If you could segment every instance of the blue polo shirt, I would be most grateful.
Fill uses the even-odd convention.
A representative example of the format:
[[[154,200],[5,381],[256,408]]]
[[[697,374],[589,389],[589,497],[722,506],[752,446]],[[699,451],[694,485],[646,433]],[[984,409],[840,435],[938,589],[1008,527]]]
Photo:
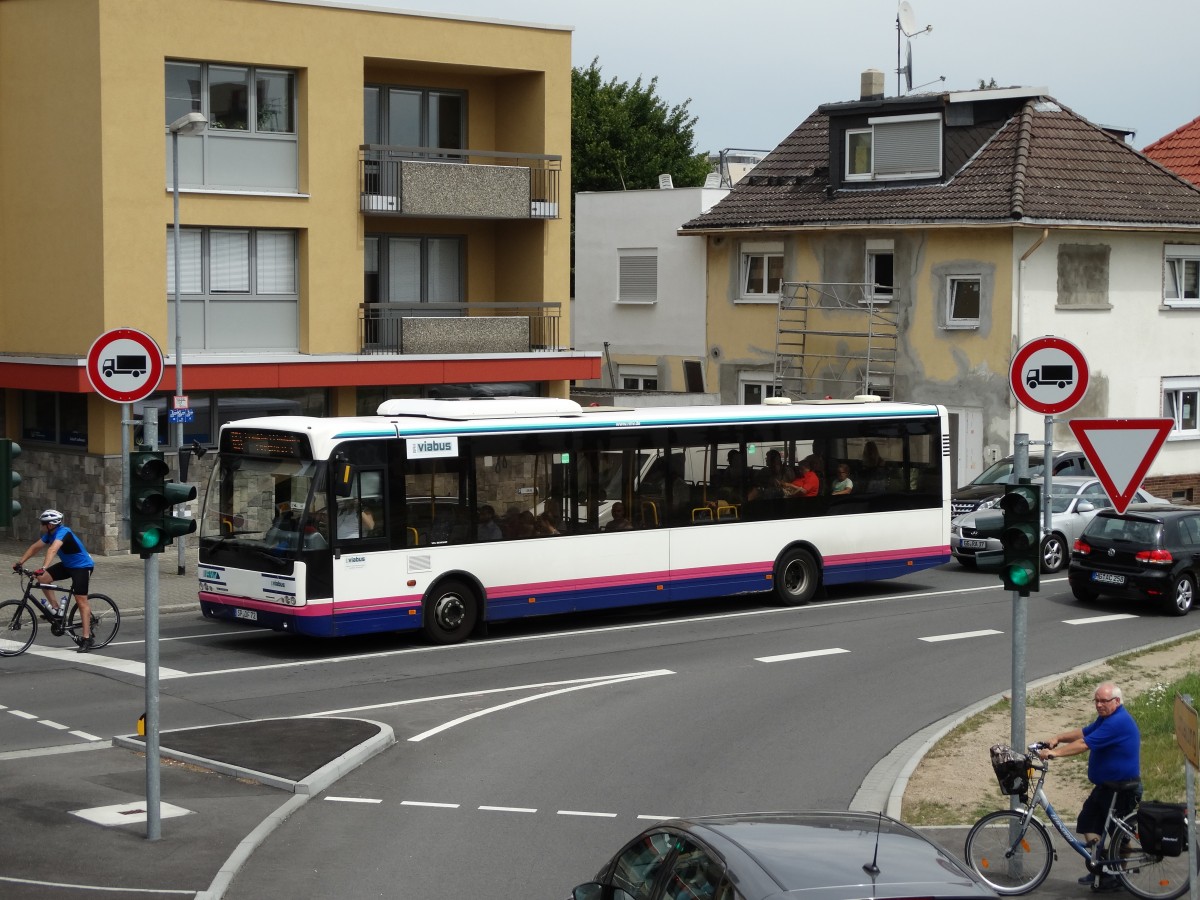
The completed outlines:
[[[1100,784],[1111,781],[1135,780],[1140,778],[1140,733],[1135,721],[1122,704],[1108,717],[1100,717],[1082,729],[1085,742],[1089,748],[1088,777],[1093,784]]]

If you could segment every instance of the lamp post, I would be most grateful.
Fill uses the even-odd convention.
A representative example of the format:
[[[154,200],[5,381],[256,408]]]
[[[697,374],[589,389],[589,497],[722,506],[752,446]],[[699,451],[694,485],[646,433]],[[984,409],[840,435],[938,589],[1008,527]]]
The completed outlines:
[[[193,111],[183,115],[169,125],[172,138],[172,167],[174,276],[173,294],[174,318],[175,395],[182,395],[183,387],[181,304],[180,300],[181,286],[180,231],[178,139],[180,134],[190,135],[200,133],[207,125],[207,118],[201,112]],[[186,573],[186,535],[181,535],[177,541],[178,553],[178,575]],[[184,424],[182,420],[177,423],[176,440],[178,448],[182,451],[184,444]]]

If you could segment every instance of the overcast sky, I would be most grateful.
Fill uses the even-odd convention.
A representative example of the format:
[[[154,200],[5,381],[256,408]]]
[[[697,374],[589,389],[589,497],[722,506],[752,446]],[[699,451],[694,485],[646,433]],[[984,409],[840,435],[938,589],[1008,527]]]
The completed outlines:
[[[869,67],[884,71],[887,96],[897,94],[897,0],[759,0],[736,2],[705,0],[348,0],[356,4],[572,27],[572,64],[585,67],[597,56],[606,80],[658,79],[657,94],[671,106],[690,100],[698,150],[772,149],[821,103],[858,99],[860,73]],[[1012,0],[985,3],[974,0],[909,0],[917,28],[934,28],[911,39],[914,90],[968,90],[994,78],[999,86],[1045,87],[1059,101],[1094,123],[1136,130],[1132,143],[1139,149],[1200,115],[1200,0]]]

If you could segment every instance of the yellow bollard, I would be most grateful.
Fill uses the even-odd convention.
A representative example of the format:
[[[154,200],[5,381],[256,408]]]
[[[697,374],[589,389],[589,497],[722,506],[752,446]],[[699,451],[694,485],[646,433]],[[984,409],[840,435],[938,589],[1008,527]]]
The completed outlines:
[[[146,730],[146,716],[144,712],[137,720],[137,734],[140,736],[145,736]]]

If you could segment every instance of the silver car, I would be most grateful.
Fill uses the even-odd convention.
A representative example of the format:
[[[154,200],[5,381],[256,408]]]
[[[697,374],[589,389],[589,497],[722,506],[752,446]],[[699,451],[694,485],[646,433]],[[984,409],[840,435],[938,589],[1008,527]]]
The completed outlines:
[[[1098,478],[1083,476],[1055,476],[1051,486],[1051,527],[1042,544],[1042,572],[1050,574],[1063,570],[1069,561],[1071,548],[1090,520],[1101,510],[1114,508]],[[980,511],[960,515],[951,522],[951,553],[959,563],[974,568],[978,551],[997,551],[1003,549],[1000,540],[994,529],[988,528],[988,517],[994,522],[999,513],[993,510]],[[1139,488],[1132,499],[1133,503],[1164,502]]]

